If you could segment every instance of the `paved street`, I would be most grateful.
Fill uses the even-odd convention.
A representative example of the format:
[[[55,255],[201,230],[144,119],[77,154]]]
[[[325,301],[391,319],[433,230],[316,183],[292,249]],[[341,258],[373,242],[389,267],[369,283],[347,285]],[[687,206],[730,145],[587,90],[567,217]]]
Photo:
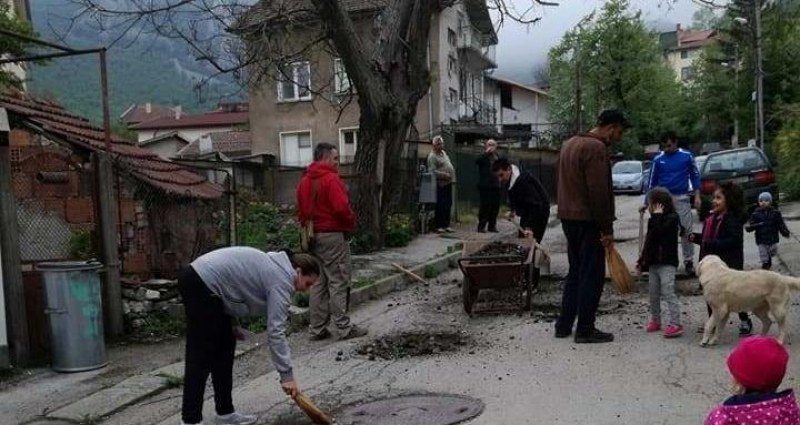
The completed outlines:
[[[648,335],[642,329],[647,319],[647,305],[644,292],[620,298],[609,286],[604,295],[598,327],[616,333],[616,343],[599,345],[577,345],[569,340],[556,340],[552,335],[552,312],[558,304],[558,277],[544,285],[542,294],[536,295],[534,313],[518,316],[514,310],[484,313],[468,319],[461,307],[460,271],[452,271],[423,286],[419,285],[366,305],[353,314],[356,321],[370,329],[370,337],[363,340],[330,344],[294,358],[296,376],[302,388],[321,405],[335,412],[344,405],[399,394],[433,392],[466,395],[483,400],[486,411],[469,424],[685,424],[701,422],[710,408],[727,396],[731,384],[723,362],[733,343],[738,340],[735,324],[727,327],[721,346],[713,348],[699,348],[700,335],[694,332],[706,315],[702,298],[694,294],[696,280],[681,280],[679,287],[687,332],[681,339],[666,340],[657,334]],[[451,353],[391,360],[372,360],[355,352],[358,346],[376,337],[403,332],[440,332],[460,333],[470,341]],[[248,382],[236,382],[234,400],[239,410],[262,414],[261,424],[307,423],[278,387],[276,374],[270,373]],[[617,246],[627,259],[633,261],[637,247],[639,197],[623,196],[618,198]],[[553,250],[553,273],[562,276],[566,269],[565,247],[559,225],[549,230],[544,243]],[[751,233],[745,240],[747,266],[755,267],[759,261]],[[794,385],[800,359],[794,356],[785,385]],[[123,412],[105,423],[135,423]],[[179,416],[166,417],[162,424],[177,425]],[[211,416],[213,403],[206,403],[206,414]],[[794,306],[792,324],[800,316]],[[340,351],[342,360],[335,360]]]

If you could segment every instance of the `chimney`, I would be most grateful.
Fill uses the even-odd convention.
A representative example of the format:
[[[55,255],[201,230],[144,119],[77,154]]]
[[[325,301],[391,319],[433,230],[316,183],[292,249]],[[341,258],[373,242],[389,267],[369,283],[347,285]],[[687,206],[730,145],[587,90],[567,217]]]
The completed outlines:
[[[150,114],[152,111],[152,106],[150,102],[147,102],[145,105],[145,110],[146,114]]]
[[[181,105],[177,105],[174,109],[175,115],[175,119],[177,120],[181,119],[182,111],[182,107]]]
[[[681,25],[682,24],[678,23],[676,25],[676,30],[677,32],[681,32]]]
[[[212,140],[210,134],[208,134],[201,136],[201,137],[198,144],[199,152],[202,154],[207,153],[212,151],[213,145]]]

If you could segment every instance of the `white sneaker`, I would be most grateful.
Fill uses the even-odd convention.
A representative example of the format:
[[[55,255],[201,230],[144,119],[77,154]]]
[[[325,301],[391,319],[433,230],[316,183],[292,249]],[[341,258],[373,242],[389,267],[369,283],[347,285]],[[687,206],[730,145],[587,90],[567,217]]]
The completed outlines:
[[[236,412],[226,415],[217,415],[216,419],[216,423],[220,425],[250,425],[255,423],[258,419],[258,415],[247,415]]]

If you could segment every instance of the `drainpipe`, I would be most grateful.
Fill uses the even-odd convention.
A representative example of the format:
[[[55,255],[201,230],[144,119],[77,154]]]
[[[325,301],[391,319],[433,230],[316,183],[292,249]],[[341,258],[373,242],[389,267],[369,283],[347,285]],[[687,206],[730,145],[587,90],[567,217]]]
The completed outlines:
[[[433,134],[433,130],[434,126],[432,94],[432,88],[429,84],[428,94],[429,112],[429,124],[428,139],[432,138]],[[428,64],[429,72],[431,71],[432,61],[430,35],[427,44],[428,45],[427,52],[427,60]],[[441,85],[441,78],[440,83]]]

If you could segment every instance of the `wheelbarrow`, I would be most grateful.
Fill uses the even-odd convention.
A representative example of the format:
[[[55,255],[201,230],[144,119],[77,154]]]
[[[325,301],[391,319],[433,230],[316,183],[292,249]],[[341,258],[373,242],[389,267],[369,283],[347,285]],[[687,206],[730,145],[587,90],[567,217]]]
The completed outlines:
[[[503,242],[519,245],[527,253],[522,257],[515,255],[500,255],[478,256],[474,254],[493,241],[464,241],[462,256],[458,261],[459,266],[464,276],[462,287],[463,305],[465,311],[468,315],[472,315],[473,307],[478,298],[481,289],[509,290],[518,291],[520,311],[530,310],[533,291],[537,289],[539,284],[539,274],[535,268],[534,261],[534,252],[537,246],[534,239],[530,238],[507,240]]]

